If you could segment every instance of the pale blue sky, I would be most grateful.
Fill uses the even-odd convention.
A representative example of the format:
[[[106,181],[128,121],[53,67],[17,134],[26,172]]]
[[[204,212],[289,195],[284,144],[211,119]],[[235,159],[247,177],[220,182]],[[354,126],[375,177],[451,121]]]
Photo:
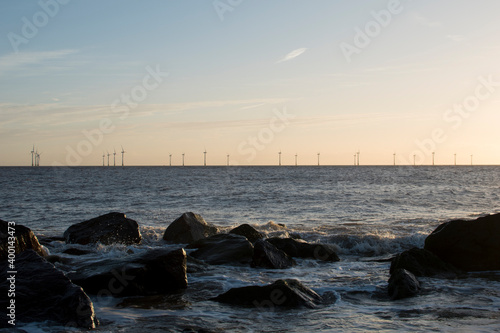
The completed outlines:
[[[181,163],[181,154],[186,153],[186,165],[203,164],[203,150],[207,149],[209,165],[224,165],[228,153],[232,164],[277,164],[279,150],[283,152],[283,164],[294,164],[295,154],[299,155],[299,164],[317,164],[317,153],[321,151],[321,164],[353,164],[353,153],[360,150],[361,164],[392,164],[393,153],[397,154],[397,164],[413,164],[413,154],[417,164],[430,164],[434,150],[437,164],[452,164],[455,152],[459,164],[468,164],[472,153],[476,164],[500,164],[500,133],[497,129],[500,103],[500,49],[500,3],[493,1],[292,1],[288,0],[266,1],[172,1],[76,0],[68,1],[45,0],[40,1],[0,1],[0,165],[31,165],[31,148],[34,143],[41,153],[41,165],[102,165],[102,154],[125,147],[127,165],[166,165],[171,153],[174,166]],[[470,111],[457,112],[454,106],[470,102]],[[121,96],[134,94],[140,98],[127,105]],[[99,127],[101,121],[109,121],[112,129],[104,132]],[[278,112],[293,115],[284,122],[275,116]],[[346,57],[346,44],[358,51]],[[150,74],[155,71],[162,73],[158,82]],[[367,34],[360,42],[359,31]],[[34,24],[34,33],[27,25]],[[90,138],[83,133],[94,133]]]

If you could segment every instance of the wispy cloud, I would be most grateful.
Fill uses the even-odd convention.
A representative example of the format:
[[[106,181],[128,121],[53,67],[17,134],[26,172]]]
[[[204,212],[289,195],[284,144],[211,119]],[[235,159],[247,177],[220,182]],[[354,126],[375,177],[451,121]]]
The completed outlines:
[[[414,19],[421,25],[428,27],[437,27],[442,25],[442,23],[437,21],[433,21],[425,17],[420,14],[416,13],[415,15],[414,13]]]
[[[74,54],[79,52],[76,50],[69,50],[62,50],[42,52],[29,52],[13,53],[5,55],[0,58],[0,75],[5,73],[14,71],[18,72],[24,70],[25,70],[34,65],[38,65],[46,63],[55,60],[67,57],[69,55]]]
[[[307,49],[308,48],[300,48],[295,50],[294,50],[287,54],[287,55],[277,62],[278,63],[279,63],[291,60],[303,54]]]

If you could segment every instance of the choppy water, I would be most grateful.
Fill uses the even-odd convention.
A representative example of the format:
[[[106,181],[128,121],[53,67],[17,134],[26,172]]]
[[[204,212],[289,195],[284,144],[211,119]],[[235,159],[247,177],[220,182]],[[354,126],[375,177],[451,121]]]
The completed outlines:
[[[414,246],[422,247],[425,237],[442,222],[454,218],[474,218],[483,214],[499,212],[500,167],[489,166],[455,167],[172,167],[0,168],[0,219],[13,221],[28,226],[39,236],[60,236],[70,225],[113,211],[123,212],[140,224],[144,240],[141,246],[97,246],[92,249],[98,251],[79,260],[94,261],[127,255],[127,251],[139,252],[165,245],[161,238],[167,225],[186,211],[200,213],[208,221],[226,230],[246,222],[271,235],[300,234],[304,240],[325,242],[336,245],[342,261],[335,263],[321,263],[309,260],[299,260],[296,267],[286,270],[253,269],[249,267],[214,266],[205,271],[188,274],[189,288],[184,295],[133,301],[123,304],[124,300],[92,297],[102,325],[96,331],[109,332],[146,332],[181,331],[186,327],[213,331],[274,332],[334,331],[500,331],[500,272],[473,274],[459,280],[421,279],[425,291],[416,298],[391,302],[386,296],[389,263],[372,261],[379,258],[385,258]],[[297,278],[332,302],[318,309],[279,310],[245,309],[218,304],[207,300],[233,287],[274,282],[280,278]],[[57,332],[64,329],[36,322],[23,327],[29,331]],[[54,242],[49,248],[52,254],[59,254],[66,248],[66,244]]]

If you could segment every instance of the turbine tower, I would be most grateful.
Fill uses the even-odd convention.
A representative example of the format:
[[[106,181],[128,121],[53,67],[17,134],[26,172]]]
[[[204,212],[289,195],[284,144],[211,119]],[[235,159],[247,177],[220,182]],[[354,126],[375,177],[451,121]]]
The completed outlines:
[[[231,165],[230,164],[230,156],[231,155],[227,154],[227,166]]]
[[[107,164],[108,168],[110,165],[110,161],[109,160],[111,153],[110,155],[109,151],[107,151],[107,157],[108,159]]]
[[[299,165],[298,164],[298,155],[296,152],[295,157],[295,166]]]
[[[204,166],[208,165],[207,164],[206,161],[207,152],[205,147],[204,154]]]
[[[279,154],[279,166],[281,166],[281,158],[282,154],[281,149],[278,154]]]
[[[360,164],[360,151],[358,150],[356,154],[357,156],[357,166],[361,165]]]
[[[357,164],[356,160],[357,154],[354,154],[354,166],[358,165]]]
[[[35,157],[35,166],[39,167],[40,165],[40,159],[41,153],[38,153],[38,150],[36,150]]]
[[[318,166],[320,166],[320,153],[317,153],[318,159]]]
[[[393,165],[396,166],[396,153],[393,153]]]
[[[185,153],[183,153],[182,156],[182,164],[183,168],[185,165],[184,160],[185,162]]]
[[[103,160],[103,168],[105,165],[105,155],[104,151],[102,156]]]
[[[172,166],[172,154],[169,153],[169,166]]]
[[[432,152],[432,164],[434,167],[435,163],[435,152]]]
[[[116,166],[116,151],[114,147],[114,154],[113,152],[114,158],[114,166]]]
[[[122,150],[121,149],[122,161],[121,165],[123,168],[124,164],[124,156],[125,150],[124,152],[123,146],[121,146]]]
[[[456,167],[456,158],[457,154],[455,152],[454,157],[454,164]]]
[[[34,157],[35,151],[35,147],[34,144],[31,152],[32,158],[32,168],[34,165]]]

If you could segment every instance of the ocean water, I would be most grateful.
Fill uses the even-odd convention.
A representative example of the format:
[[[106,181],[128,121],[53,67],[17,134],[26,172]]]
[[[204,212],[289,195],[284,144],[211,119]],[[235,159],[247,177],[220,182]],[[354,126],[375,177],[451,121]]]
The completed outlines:
[[[59,236],[71,225],[113,211],[122,212],[139,223],[143,237],[141,246],[88,246],[94,253],[77,258],[61,254],[68,246],[58,241],[46,245],[50,253],[67,257],[70,261],[59,268],[69,271],[82,261],[91,262],[122,257],[160,247],[179,248],[165,243],[161,238],[167,226],[184,212],[193,211],[225,231],[246,222],[270,236],[300,235],[306,241],[328,243],[336,246],[341,262],[327,263],[300,258],[296,267],[285,270],[271,270],[237,266],[213,266],[188,274],[189,286],[185,293],[171,296],[125,299],[91,296],[101,325],[96,332],[181,332],[186,329],[220,332],[325,332],[408,331],[491,332],[500,330],[500,272],[475,273],[456,280],[421,278],[423,294],[411,299],[390,301],[386,295],[389,263],[381,260],[413,247],[423,247],[425,237],[441,223],[454,218],[472,219],[485,214],[500,212],[500,167],[488,166],[385,167],[381,166],[323,167],[144,167],[0,168],[0,218],[30,227],[41,238]],[[280,278],[297,278],[328,300],[319,309],[240,308],[216,303],[208,300],[234,287],[269,284]],[[49,332],[80,331],[46,323],[31,323],[19,326],[29,332]]]

